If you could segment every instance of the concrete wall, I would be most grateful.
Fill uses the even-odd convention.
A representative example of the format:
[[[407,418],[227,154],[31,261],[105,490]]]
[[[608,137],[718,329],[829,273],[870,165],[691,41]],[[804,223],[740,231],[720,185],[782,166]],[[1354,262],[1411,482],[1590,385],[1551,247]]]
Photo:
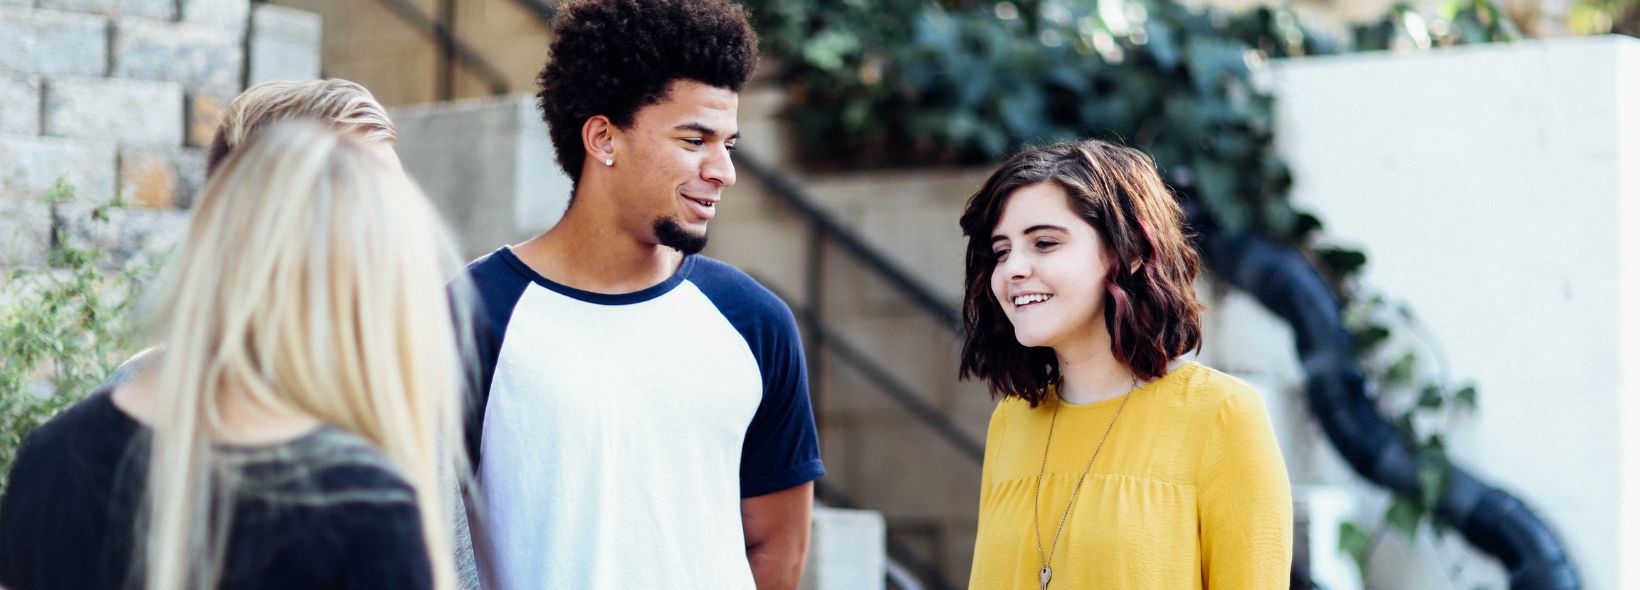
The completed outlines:
[[[881,590],[885,585],[885,525],[881,514],[876,511],[839,509],[815,505],[812,521],[811,536],[806,567],[798,590]]]
[[[401,135],[396,148],[407,171],[432,199],[456,235],[463,254],[471,259],[507,244],[517,243],[551,227],[563,215],[571,189],[570,181],[558,167],[547,131],[531,96],[519,94],[507,97],[474,99],[394,110],[392,115]]]
[[[1370,258],[1367,280],[1411,304],[1445,351],[1454,378],[1474,379],[1480,390],[1480,410],[1456,425],[1453,454],[1493,483],[1520,495],[1563,536],[1591,589],[1640,586],[1640,515],[1639,445],[1634,436],[1640,411],[1640,325],[1640,246],[1635,240],[1640,199],[1640,40],[1601,37],[1466,48],[1411,55],[1367,55],[1287,62],[1278,67],[1279,138],[1296,176],[1295,198],[1325,219],[1332,239],[1362,246]],[[1440,573],[1425,551],[1373,571],[1373,585],[1409,588]],[[1467,555],[1457,560],[1484,572],[1489,567]]]

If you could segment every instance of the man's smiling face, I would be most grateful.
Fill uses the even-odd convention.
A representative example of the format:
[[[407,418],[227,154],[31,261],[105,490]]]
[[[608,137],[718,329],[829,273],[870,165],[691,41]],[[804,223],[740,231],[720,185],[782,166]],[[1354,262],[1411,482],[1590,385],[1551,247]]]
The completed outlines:
[[[622,229],[646,242],[673,248],[687,254],[698,253],[706,244],[708,222],[714,217],[723,190],[735,183],[735,171],[730,155],[739,136],[737,122],[738,95],[733,91],[689,80],[673,81],[662,101],[637,110],[629,127],[619,130],[614,145],[615,193],[620,205]]]

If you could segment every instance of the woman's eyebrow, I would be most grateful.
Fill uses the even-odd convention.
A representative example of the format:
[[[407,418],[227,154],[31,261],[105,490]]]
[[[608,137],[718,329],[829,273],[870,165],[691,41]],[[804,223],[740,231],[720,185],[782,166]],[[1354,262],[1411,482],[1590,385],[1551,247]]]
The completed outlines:
[[[1068,228],[1049,224],[1039,224],[1027,228],[1023,233],[1027,235],[1041,231],[1057,231],[1065,233],[1069,233]]]

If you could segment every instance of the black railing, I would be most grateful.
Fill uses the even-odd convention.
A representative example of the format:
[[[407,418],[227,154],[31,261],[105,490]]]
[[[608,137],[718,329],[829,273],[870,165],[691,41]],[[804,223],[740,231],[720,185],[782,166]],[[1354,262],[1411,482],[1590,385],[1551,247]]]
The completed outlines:
[[[395,14],[400,20],[439,45],[440,51],[437,97],[441,100],[448,100],[454,97],[454,64],[460,63],[481,79],[493,95],[502,95],[510,92],[511,88],[504,74],[477,51],[458,37],[449,23],[449,19],[453,18],[454,6],[450,0],[440,0],[440,8],[444,18],[437,18],[429,15],[409,0],[377,0],[382,6]]]
[[[737,152],[735,159],[737,167],[750,173],[771,190],[770,194],[797,211],[810,226],[810,230],[816,238],[811,239],[810,260],[817,258],[815,240],[832,241],[906,296],[907,300],[926,313],[942,322],[954,331],[960,331],[962,326],[960,311],[901,267],[881,254],[862,238],[817,205],[802,187],[767,164],[742,152]],[[810,290],[819,288],[811,283]]]
[[[514,2],[527,11],[528,11],[544,26],[549,26],[556,13],[556,9],[550,4],[542,0],[514,0]]]
[[[820,409],[824,394],[821,384],[822,364],[828,357],[853,370],[970,461],[976,470],[983,463],[984,443],[967,433],[912,386],[907,384],[826,322],[822,303],[828,245],[834,245],[903,295],[914,307],[954,334],[961,332],[961,313],[944,299],[825,210],[799,184],[771,166],[744,152],[737,152],[735,165],[769,189],[767,193],[797,212],[806,224],[803,284],[804,305],[765,280],[757,279],[792,307],[803,328],[815,407]],[[959,588],[947,579],[941,569],[901,541],[892,526],[886,541],[889,558],[919,579],[923,585],[932,589]],[[816,487],[818,499],[830,505],[845,508],[862,506],[823,480]]]
[[[805,331],[811,345],[833,355],[843,364],[853,369],[884,393],[904,410],[936,433],[944,440],[979,466],[983,461],[984,443],[966,433],[952,420],[918,393],[914,387],[903,382],[865,352],[815,315],[812,298],[808,306],[793,306],[793,312],[805,325]],[[793,302],[792,298],[761,277],[752,277],[784,301]],[[816,367],[811,365],[811,381]]]

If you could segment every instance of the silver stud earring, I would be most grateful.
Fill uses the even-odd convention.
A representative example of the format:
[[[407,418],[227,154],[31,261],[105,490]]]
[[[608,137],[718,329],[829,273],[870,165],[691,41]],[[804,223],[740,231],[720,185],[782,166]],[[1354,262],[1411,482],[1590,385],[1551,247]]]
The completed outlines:
[[[613,164],[613,159],[611,158],[606,158],[603,163],[607,166],[612,166]]]

